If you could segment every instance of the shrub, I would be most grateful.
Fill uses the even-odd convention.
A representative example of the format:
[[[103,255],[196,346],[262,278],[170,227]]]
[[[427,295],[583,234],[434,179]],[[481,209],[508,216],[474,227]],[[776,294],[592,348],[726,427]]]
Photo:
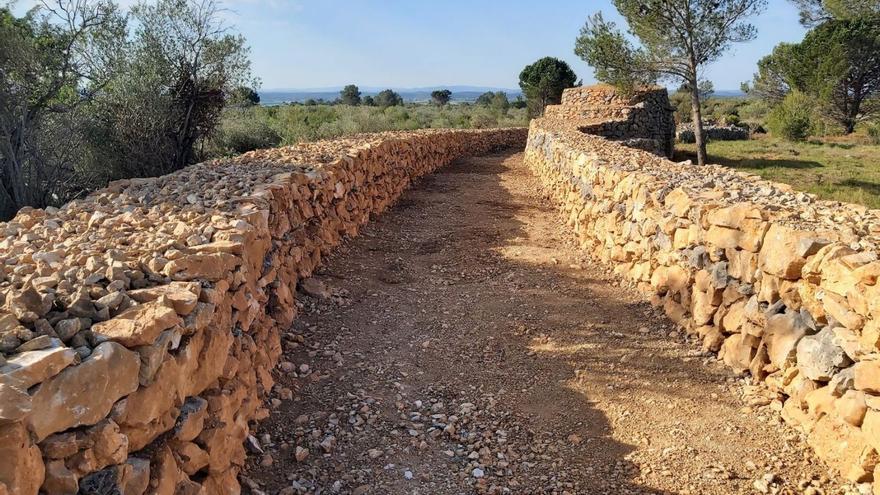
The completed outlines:
[[[813,109],[815,105],[815,101],[803,93],[793,91],[786,96],[783,101],[772,110],[768,118],[768,126],[773,134],[790,141],[803,141],[809,136],[813,123]]]
[[[225,115],[217,132],[206,145],[207,156],[226,156],[243,153],[257,149],[274,147],[281,142],[281,136],[269,125],[268,121],[247,110],[229,110]]]
[[[756,99],[750,99],[737,110],[742,122],[743,121],[753,125],[762,125],[766,120],[770,109],[768,105],[764,100]]]
[[[872,144],[880,144],[880,122],[870,123],[867,127],[867,134]]]

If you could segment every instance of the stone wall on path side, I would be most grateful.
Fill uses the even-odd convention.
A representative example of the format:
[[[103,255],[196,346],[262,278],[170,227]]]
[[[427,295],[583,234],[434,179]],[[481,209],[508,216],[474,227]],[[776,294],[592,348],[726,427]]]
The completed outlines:
[[[60,209],[26,209],[0,227],[0,494],[49,494],[238,494],[237,474],[244,461],[250,422],[269,416],[268,393],[273,387],[272,373],[281,352],[280,337],[297,315],[294,297],[298,281],[309,276],[327,252],[377,214],[389,208],[413,180],[459,158],[525,144],[527,129],[435,130],[375,134],[248,153],[237,158],[198,164],[164,177],[120,181]]]
[[[850,481],[875,484],[874,493],[880,493],[880,269],[877,246],[880,241],[880,211],[857,205],[816,200],[814,196],[721,166],[698,167],[625,146],[618,142],[580,132],[569,120],[552,116],[532,122],[524,160],[541,179],[545,194],[556,202],[584,248],[613,265],[616,272],[634,283],[673,320],[736,371],[748,375],[770,388],[766,406],[778,410],[787,422],[803,431],[817,456]]]

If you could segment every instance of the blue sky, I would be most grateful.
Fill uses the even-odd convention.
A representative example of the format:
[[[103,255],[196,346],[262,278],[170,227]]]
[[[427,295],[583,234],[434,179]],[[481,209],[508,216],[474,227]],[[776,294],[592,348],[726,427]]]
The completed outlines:
[[[586,83],[593,82],[592,69],[573,54],[574,41],[587,16],[600,10],[610,19],[622,24],[609,0],[444,0],[433,2],[421,0],[220,0],[227,9],[227,22],[246,36],[251,47],[254,72],[262,81],[262,89],[334,87],[354,83],[364,87],[417,87],[447,85],[465,85],[516,88],[519,73],[524,66],[543,56],[553,56],[565,59]],[[769,9],[754,21],[760,35],[755,41],[735,46],[728,56],[708,69],[706,75],[718,89],[738,89],[741,82],[751,79],[757,61],[781,41],[801,40],[805,30],[798,24],[796,10],[785,0],[769,0]],[[37,0],[22,0],[18,6],[23,9]],[[116,0],[126,6],[136,0]]]
[[[587,16],[600,9],[609,18],[620,21],[609,0],[446,0],[435,2],[416,0],[227,0],[231,21],[247,37],[253,50],[252,57],[255,72],[262,80],[262,89],[327,87],[354,83],[364,86],[413,87],[442,85],[472,85],[515,88],[522,68],[538,58],[549,55],[565,59],[585,82],[593,81],[592,70],[573,54],[574,41]],[[718,89],[738,89],[741,82],[750,79],[757,61],[779,42],[801,40],[804,32],[798,23],[796,11],[785,0],[770,0],[768,11],[753,21],[759,31],[758,40],[735,47],[729,56],[709,69],[706,74]]]

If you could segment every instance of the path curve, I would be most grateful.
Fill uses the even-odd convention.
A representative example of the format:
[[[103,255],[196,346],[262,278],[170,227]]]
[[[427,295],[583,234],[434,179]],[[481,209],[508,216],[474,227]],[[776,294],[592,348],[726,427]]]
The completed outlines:
[[[662,316],[605,268],[592,262],[573,243],[555,210],[538,195],[538,183],[522,162],[522,155],[506,153],[459,161],[420,181],[396,206],[334,252],[301,299],[300,317],[282,337],[284,353],[273,398],[273,415],[257,427],[242,482],[253,493],[300,494],[622,494],[844,493],[815,462],[799,435],[782,424],[761,393],[730,374],[714,357],[704,355]]]

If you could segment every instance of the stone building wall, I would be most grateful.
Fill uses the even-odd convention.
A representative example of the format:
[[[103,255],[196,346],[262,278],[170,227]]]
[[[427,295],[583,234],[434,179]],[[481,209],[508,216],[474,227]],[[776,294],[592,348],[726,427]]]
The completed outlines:
[[[580,133],[553,118],[532,121],[525,157],[587,251],[614,265],[616,272],[638,285],[652,302],[731,368],[766,384],[766,401],[758,405],[778,410],[787,422],[803,431],[817,456],[850,481],[875,483],[874,493],[880,492],[880,295],[878,249],[880,238],[880,212],[856,205],[826,202],[792,188],[718,166],[697,167],[681,164],[595,136]]]
[[[427,131],[376,134],[249,153],[234,159],[202,163],[164,177],[121,181],[60,209],[24,210],[0,228],[0,495],[49,494],[239,494],[237,474],[244,461],[250,422],[264,418],[272,411],[267,396],[274,385],[272,374],[281,352],[280,337],[297,315],[294,297],[299,280],[309,276],[327,252],[377,214],[389,208],[414,179],[456,159],[510,146],[523,147],[527,130]]]
[[[561,105],[548,106],[545,111],[545,118],[559,121],[561,125],[569,126],[582,132],[624,142],[628,146],[646,150],[664,156],[671,157],[674,150],[674,141],[676,131],[672,108],[665,88],[656,88],[637,91],[630,95],[622,95],[608,84],[565,89],[563,93]]]

